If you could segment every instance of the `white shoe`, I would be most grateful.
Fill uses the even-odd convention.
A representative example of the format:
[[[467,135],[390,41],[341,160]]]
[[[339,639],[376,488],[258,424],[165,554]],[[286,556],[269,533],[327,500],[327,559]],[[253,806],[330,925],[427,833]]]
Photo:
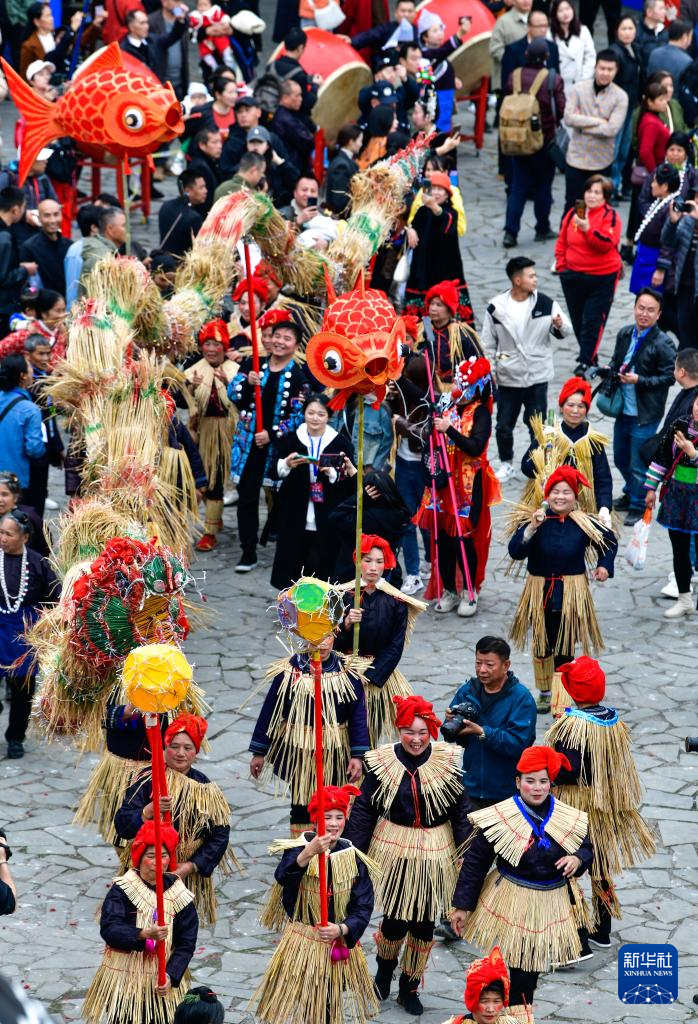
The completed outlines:
[[[237,504],[238,500],[238,495],[235,489],[231,489],[224,493],[223,501],[224,507],[229,507]]]
[[[508,462],[502,462],[500,466],[495,473],[496,478],[501,482],[504,482],[513,477],[515,472],[512,463]]]
[[[691,615],[693,612],[693,602],[691,593],[680,593],[675,604],[666,610],[663,614],[665,619],[677,619],[682,617]]]
[[[445,590],[442,594],[440,600],[433,606],[436,613],[444,614],[453,610],[457,605],[459,600],[457,593]]]
[[[464,590],[461,595],[461,599],[457,611],[458,616],[463,617],[471,617],[475,615],[477,610],[478,598],[476,593],[473,594],[473,601],[469,599],[467,590]]]
[[[415,575],[408,575],[405,580],[401,588],[401,592],[408,596],[416,593],[420,590],[424,588],[424,584],[419,574]]]
[[[45,503],[45,508],[52,511],[58,510],[59,504],[55,500],[50,498],[46,498]]]
[[[431,563],[423,560],[420,564],[419,575],[429,577],[431,574],[432,568]]]
[[[679,595],[678,586],[676,582],[676,578],[673,570],[669,575],[667,584],[662,589],[660,593],[663,596],[676,600]],[[693,587],[689,586],[689,593],[693,595]]]

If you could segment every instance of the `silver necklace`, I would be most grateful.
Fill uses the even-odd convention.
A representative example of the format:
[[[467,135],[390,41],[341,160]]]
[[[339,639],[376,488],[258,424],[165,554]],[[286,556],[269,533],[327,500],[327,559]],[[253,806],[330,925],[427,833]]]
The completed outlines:
[[[28,591],[29,579],[27,552],[26,545],[23,550],[20,574],[19,590],[17,596],[14,601],[11,599],[7,589],[4,564],[5,560],[5,555],[4,551],[0,550],[0,586],[6,607],[0,609],[0,613],[5,615],[17,612],[21,606]]]

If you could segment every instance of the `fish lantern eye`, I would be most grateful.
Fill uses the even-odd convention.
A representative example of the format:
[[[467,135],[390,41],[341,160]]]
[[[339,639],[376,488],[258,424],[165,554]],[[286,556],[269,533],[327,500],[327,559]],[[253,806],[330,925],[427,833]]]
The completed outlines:
[[[327,372],[335,376],[340,376],[343,371],[343,359],[337,350],[333,349],[329,349],[325,354],[323,358],[323,365]]]
[[[130,131],[138,131],[144,126],[145,120],[143,112],[137,107],[129,107],[124,111],[123,120],[125,127]]]

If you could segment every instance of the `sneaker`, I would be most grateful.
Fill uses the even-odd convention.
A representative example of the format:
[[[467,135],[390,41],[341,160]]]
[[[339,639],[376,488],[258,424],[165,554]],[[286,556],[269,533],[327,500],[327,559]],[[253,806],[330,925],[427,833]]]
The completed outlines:
[[[478,601],[477,594],[474,593],[472,601],[469,599],[467,589],[461,593],[461,599],[457,611],[458,616],[463,617],[471,617],[476,614]]]
[[[553,969],[557,970],[571,967],[576,964],[590,959],[594,957],[594,954],[588,946],[581,950],[579,955],[564,962],[560,962],[552,964]]]
[[[513,477],[515,472],[512,462],[502,462],[501,464],[495,473],[496,478],[501,482],[507,481]]]
[[[445,614],[453,610],[458,605],[459,599],[457,593],[446,590],[442,594],[440,599],[434,606],[435,613]]]
[[[224,507],[230,507],[236,505],[238,502],[238,496],[237,492],[233,489],[229,490],[224,493],[223,501]]]
[[[215,535],[209,534],[204,534],[195,545],[195,549],[198,551],[205,552],[213,550],[217,547],[217,539]]]
[[[249,558],[243,555],[235,568],[235,573],[247,573],[255,569],[258,564],[257,558],[253,556]]]
[[[610,948],[612,944],[610,938],[610,937],[600,935],[596,936],[591,933],[588,938],[588,942],[599,948],[605,949]]]
[[[556,240],[558,236],[555,232],[549,228],[543,231],[536,231],[535,233],[534,240],[537,242],[544,242],[550,240]]]
[[[550,712],[551,708],[551,692],[544,693],[540,692],[536,702],[536,706],[537,714],[546,714]]]
[[[424,560],[420,564],[419,575],[423,577],[428,577],[431,575],[432,567],[429,561]]]
[[[21,759],[24,755],[24,746],[22,741],[9,740],[7,750],[7,759]]]
[[[422,580],[421,575],[417,574],[418,575],[408,575],[405,580],[401,588],[401,592],[408,596],[416,593],[420,590],[424,588],[424,584]]]
[[[59,510],[59,505],[54,499],[50,498],[46,498],[45,503],[45,508],[51,511]]]
[[[625,492],[620,498],[614,499],[612,505],[614,510],[619,511],[625,511],[629,510],[630,506],[630,502],[629,495]]]
[[[517,244],[517,237],[510,232],[505,231],[503,238],[503,244],[502,242],[504,248],[514,248]]]

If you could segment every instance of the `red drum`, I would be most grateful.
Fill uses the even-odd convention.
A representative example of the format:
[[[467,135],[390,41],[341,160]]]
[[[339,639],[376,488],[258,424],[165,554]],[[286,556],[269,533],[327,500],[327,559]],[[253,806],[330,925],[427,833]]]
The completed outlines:
[[[456,75],[463,83],[460,93],[468,94],[475,90],[482,78],[490,74],[489,40],[496,20],[486,6],[478,0],[427,0],[419,5],[417,18],[421,10],[426,9],[438,15],[446,26],[447,37],[457,33],[459,17],[469,16],[472,22],[470,30],[463,43],[448,59],[452,64]]]
[[[323,131],[328,140],[334,140],[343,124],[356,121],[359,116],[358,95],[362,88],[372,83],[373,77],[368,66],[352,46],[334,34],[315,27],[303,30],[307,33],[308,42],[300,64],[308,74],[322,76],[323,83],[318,92],[318,98],[312,113],[313,120]],[[271,60],[277,59],[285,51],[282,44],[272,53]],[[472,3],[478,0],[468,0]]]

